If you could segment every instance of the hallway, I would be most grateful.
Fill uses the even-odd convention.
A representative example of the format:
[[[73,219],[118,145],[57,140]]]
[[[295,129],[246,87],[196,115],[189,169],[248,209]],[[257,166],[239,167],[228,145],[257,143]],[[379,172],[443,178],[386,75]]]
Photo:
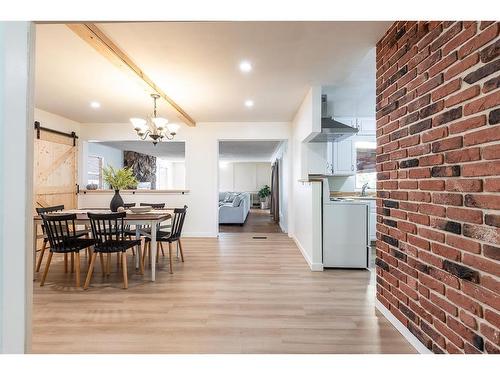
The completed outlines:
[[[242,225],[235,224],[231,225],[223,224],[219,225],[219,232],[222,233],[282,233],[281,229],[279,225],[273,221],[272,217],[270,214],[270,210],[266,210],[251,208],[247,218],[244,224]]]

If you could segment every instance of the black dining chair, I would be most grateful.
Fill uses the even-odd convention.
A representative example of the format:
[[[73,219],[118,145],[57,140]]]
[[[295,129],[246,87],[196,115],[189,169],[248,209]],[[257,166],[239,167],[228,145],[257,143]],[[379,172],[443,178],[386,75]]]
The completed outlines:
[[[157,230],[156,236],[157,240],[160,244],[164,242],[168,243],[169,247],[169,265],[170,273],[173,273],[172,256],[172,243],[176,242],[179,247],[181,257],[181,261],[184,262],[184,257],[181,239],[182,231],[183,226],[187,210],[186,204],[183,208],[174,208],[174,215],[172,219],[172,223],[168,231],[166,230]],[[151,251],[150,240],[151,242],[151,234],[145,233],[146,243],[145,248],[147,245],[149,252]],[[145,256],[142,257],[143,264],[145,259]],[[158,255],[158,248],[157,250],[157,257]]]
[[[75,223],[76,214],[53,214],[41,214],[43,223],[50,247],[49,253],[41,281],[40,286],[44,285],[52,259],[53,253],[63,253],[66,257],[68,253],[75,254],[76,260],[75,264],[76,286],[80,287],[80,258],[79,251],[94,245],[94,240],[89,238],[82,238],[77,235]]]
[[[110,257],[112,253],[116,253],[121,254],[121,261],[123,273],[124,288],[128,289],[127,261],[126,254],[127,249],[140,245],[141,240],[130,240],[125,239],[124,224],[125,212],[99,214],[98,213],[87,213],[91,223],[92,233],[95,241],[94,248],[94,252],[92,256],[86,280],[83,289],[87,289],[90,283],[97,254],[100,255],[101,266],[104,274],[110,274]],[[105,272],[103,254],[107,254],[106,270]]]
[[[36,265],[36,272],[39,272],[44,255],[48,242],[49,242],[48,237],[45,231],[44,224],[41,225],[43,236],[43,242],[39,257],[38,257]],[[58,206],[40,207],[35,208],[38,215],[63,211],[65,207],[64,205],[56,205]],[[81,237],[85,236],[88,237],[89,231],[87,230],[77,230],[75,234],[76,237]],[[66,253],[64,258],[65,264],[65,272],[69,271],[68,270],[68,258]],[[74,261],[72,252],[71,265],[71,270],[73,270],[73,263]]]

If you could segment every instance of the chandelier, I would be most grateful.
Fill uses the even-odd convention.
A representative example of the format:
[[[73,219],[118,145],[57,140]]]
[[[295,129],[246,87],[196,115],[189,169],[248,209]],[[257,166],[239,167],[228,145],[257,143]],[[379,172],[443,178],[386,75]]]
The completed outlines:
[[[168,120],[157,115],[157,106],[156,102],[160,95],[156,94],[151,94],[154,104],[154,110],[152,115],[148,116],[146,120],[139,118],[131,118],[130,120],[138,136],[143,140],[145,140],[149,136],[152,140],[154,146],[159,142],[165,139],[172,140],[176,134],[180,126],[176,124],[168,124]]]

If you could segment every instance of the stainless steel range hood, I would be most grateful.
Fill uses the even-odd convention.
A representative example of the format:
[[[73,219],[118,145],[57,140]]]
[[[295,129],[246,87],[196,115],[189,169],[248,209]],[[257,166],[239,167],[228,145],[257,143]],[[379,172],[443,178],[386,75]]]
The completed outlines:
[[[328,142],[336,140],[340,140],[356,134],[358,133],[359,129],[347,125],[337,121],[327,115],[327,95],[322,95],[321,100],[322,101],[321,106],[322,111],[321,112],[321,132],[314,137],[308,142]]]

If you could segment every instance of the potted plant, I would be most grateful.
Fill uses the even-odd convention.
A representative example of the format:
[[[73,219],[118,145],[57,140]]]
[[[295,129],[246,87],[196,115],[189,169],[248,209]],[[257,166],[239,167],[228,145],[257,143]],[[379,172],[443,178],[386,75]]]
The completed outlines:
[[[267,185],[264,186],[264,187],[260,189],[258,193],[260,200],[261,205],[261,209],[268,209],[269,201],[268,197],[271,195],[271,191],[269,186]]]
[[[127,188],[134,188],[137,186],[138,182],[133,173],[132,168],[126,168],[116,169],[109,165],[107,167],[103,167],[103,178],[106,183],[110,186],[110,188],[115,190],[115,194],[112,199],[110,203],[110,208],[112,212],[117,212],[119,207],[123,207],[124,203],[122,198],[119,193],[120,190]]]

